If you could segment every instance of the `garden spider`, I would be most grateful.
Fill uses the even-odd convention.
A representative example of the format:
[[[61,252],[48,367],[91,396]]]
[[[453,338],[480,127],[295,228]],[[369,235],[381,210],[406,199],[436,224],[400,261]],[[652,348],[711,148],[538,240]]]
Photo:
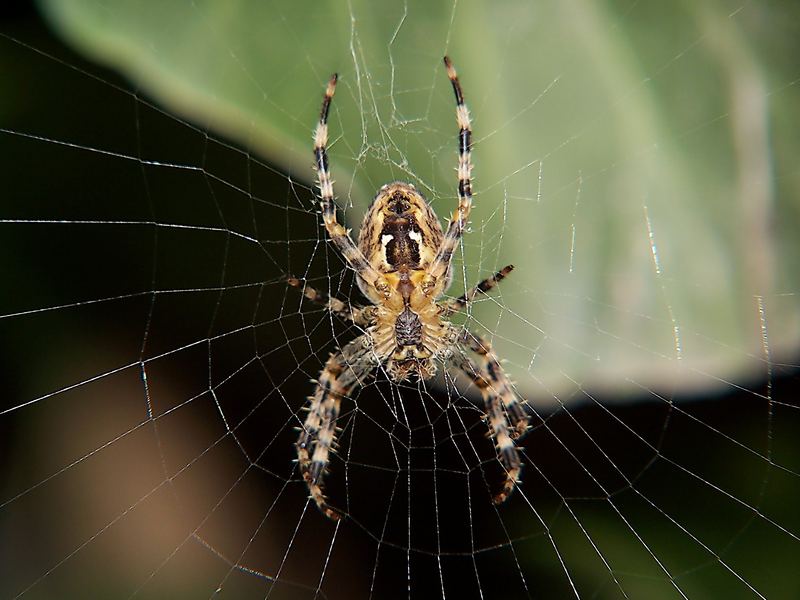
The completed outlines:
[[[452,361],[480,388],[486,407],[488,425],[506,475],[503,486],[493,499],[496,505],[505,501],[513,490],[521,471],[521,461],[513,440],[520,438],[528,429],[528,418],[488,341],[444,319],[466,307],[480,293],[488,292],[513,270],[511,264],[480,283],[459,298],[437,302],[452,281],[451,259],[467,222],[472,203],[471,186],[471,134],[470,119],[457,75],[449,57],[443,59],[455,94],[457,122],[459,127],[458,206],[445,233],[426,199],[409,183],[395,182],[381,187],[362,223],[357,246],[337,219],[326,148],[328,140],[328,114],[338,78],[334,73],[327,86],[314,139],[314,151],[323,222],[330,238],[357,275],[358,287],[372,304],[358,308],[335,298],[330,298],[290,276],[288,284],[304,288],[304,296],[327,307],[330,311],[366,331],[328,358],[307,408],[308,413],[296,443],[299,468],[311,496],[323,514],[337,521],[341,515],[327,503],[323,490],[323,479],[333,447],[340,402],[382,364],[393,381],[401,382],[413,376],[424,381],[436,372],[436,362]]]

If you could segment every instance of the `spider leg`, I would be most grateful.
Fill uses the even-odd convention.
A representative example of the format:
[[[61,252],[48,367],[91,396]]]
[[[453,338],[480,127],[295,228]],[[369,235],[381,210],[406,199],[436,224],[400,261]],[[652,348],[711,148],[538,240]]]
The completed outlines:
[[[324,515],[337,521],[342,515],[328,505],[323,490],[323,479],[328,463],[330,454],[335,444],[336,422],[339,415],[341,400],[350,393],[377,364],[370,347],[365,344],[365,338],[363,334],[345,345],[340,352],[331,354],[321,372],[314,396],[309,397],[308,413],[297,440],[296,445],[299,468],[311,496]]]
[[[374,320],[375,306],[359,307],[353,307],[349,302],[345,302],[330,296],[310,286],[303,281],[291,276],[287,278],[287,283],[292,286],[302,290],[305,297],[313,302],[324,306],[333,313],[345,320],[352,322],[358,326],[365,327]]]
[[[458,144],[459,153],[458,166],[458,195],[459,203],[457,208],[454,212],[444,237],[429,272],[434,281],[428,283],[428,288],[433,290],[436,283],[445,280],[457,244],[463,233],[472,205],[471,174],[472,167],[471,158],[471,137],[472,133],[469,112],[464,102],[463,93],[455,70],[449,57],[445,56],[444,63],[455,94],[457,123],[459,127]],[[440,294],[444,290],[438,289]]]
[[[516,483],[518,482],[522,467],[520,457],[512,439],[507,420],[502,408],[502,402],[499,395],[495,392],[490,376],[474,361],[465,355],[459,362],[460,369],[468,376],[479,389],[484,399],[491,436],[495,443],[499,460],[506,473],[506,478],[502,488],[492,499],[495,504],[503,503],[512,492]]]
[[[489,376],[492,391],[500,397],[503,406],[513,429],[510,433],[512,439],[519,439],[527,432],[529,424],[529,417],[525,411],[522,403],[514,390],[513,386],[492,349],[490,342],[478,334],[465,331],[462,335],[462,343],[479,356],[480,360],[481,371]]]
[[[328,82],[320,113],[320,117],[314,135],[314,152],[323,222],[332,241],[338,249],[348,264],[364,281],[373,286],[387,298],[390,294],[389,285],[381,274],[370,264],[351,238],[348,231],[337,221],[332,179],[330,175],[327,151],[328,135],[328,118],[330,106],[339,76],[335,73]]]
[[[501,504],[509,497],[519,479],[522,466],[519,453],[513,441],[524,435],[528,425],[528,418],[518,400],[508,379],[487,342],[468,334],[461,341],[480,356],[479,364],[464,354],[458,365],[464,373],[469,376],[481,392],[486,406],[487,416],[491,436],[495,441],[499,460],[506,472],[506,479],[501,490],[493,498],[494,504]]]
[[[470,290],[458,298],[449,300],[442,304],[442,316],[446,317],[461,310],[475,299],[478,293],[487,293],[501,282],[513,269],[514,265],[508,265],[493,275],[485,279],[476,285]]]

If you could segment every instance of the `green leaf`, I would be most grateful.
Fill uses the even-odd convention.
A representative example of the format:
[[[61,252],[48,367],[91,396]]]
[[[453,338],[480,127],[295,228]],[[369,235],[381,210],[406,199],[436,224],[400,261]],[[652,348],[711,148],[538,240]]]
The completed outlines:
[[[463,246],[468,284],[509,263],[518,267],[494,297],[475,305],[473,327],[488,330],[525,395],[540,402],[569,401],[571,390],[604,388],[621,397],[648,389],[674,394],[766,373],[765,358],[776,360],[797,351],[800,316],[797,234],[799,193],[796,64],[798,38],[787,24],[800,17],[798,6],[652,3],[631,6],[581,0],[495,3],[245,2],[146,3],[118,0],[41,1],[41,5],[62,35],[91,57],[125,74],[134,85],[175,113],[253,148],[289,176],[311,182],[311,138],[325,81],[334,70],[341,74],[331,118],[333,172],[346,218],[354,227],[380,184],[396,179],[410,180],[426,193],[441,218],[450,213],[455,197],[456,130],[451,91],[440,60],[446,51],[455,61],[474,120],[476,208]],[[459,293],[465,278],[458,277],[451,293]]]

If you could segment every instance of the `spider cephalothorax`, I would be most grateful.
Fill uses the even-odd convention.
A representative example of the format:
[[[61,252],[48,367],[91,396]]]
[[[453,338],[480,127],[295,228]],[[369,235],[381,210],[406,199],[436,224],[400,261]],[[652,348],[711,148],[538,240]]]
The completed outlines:
[[[357,308],[305,286],[305,297],[327,305],[331,311],[363,328],[366,332],[331,355],[322,371],[297,442],[298,465],[312,497],[326,516],[337,520],[340,515],[326,501],[321,484],[334,440],[341,400],[380,365],[397,383],[413,377],[425,380],[434,375],[437,363],[451,361],[471,378],[483,395],[491,434],[497,446],[500,463],[506,471],[506,481],[493,500],[501,504],[513,490],[521,471],[521,462],[513,440],[525,434],[529,419],[487,340],[451,324],[446,318],[465,307],[479,293],[488,292],[514,268],[509,265],[458,298],[438,302],[452,281],[451,258],[466,225],[472,204],[471,181],[471,124],[457,75],[447,56],[444,60],[455,95],[459,129],[458,194],[459,202],[446,231],[423,196],[410,183],[396,182],[382,186],[365,215],[356,245],[337,220],[327,155],[328,114],[337,81],[336,74],[329,81],[315,134],[315,156],[323,221],[329,236],[357,276],[358,287],[373,305]],[[289,284],[301,288],[303,282],[289,277]]]

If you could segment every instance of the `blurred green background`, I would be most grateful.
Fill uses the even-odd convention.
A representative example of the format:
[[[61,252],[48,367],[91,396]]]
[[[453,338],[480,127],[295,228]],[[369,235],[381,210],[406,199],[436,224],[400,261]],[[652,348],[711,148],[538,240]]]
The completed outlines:
[[[301,597],[373,597],[716,598],[799,598],[797,397],[798,281],[797,61],[800,13],[794,2],[743,3],[565,2],[350,4],[54,2],[40,2],[44,21],[28,6],[3,9],[0,160],[3,183],[1,349],[5,391],[0,421],[3,476],[0,480],[0,594],[28,598],[205,597]],[[346,461],[334,461],[330,486],[335,498],[347,498],[351,518],[337,532],[304,504],[304,489],[291,472],[294,418],[324,358],[346,329],[284,290],[285,273],[298,273],[343,296],[359,297],[337,256],[322,243],[311,191],[310,138],[324,83],[333,70],[342,77],[332,115],[334,177],[344,217],[355,228],[376,188],[393,178],[413,181],[443,216],[454,202],[455,130],[451,93],[440,62],[445,51],[455,59],[474,119],[477,204],[452,293],[508,262],[518,267],[497,298],[477,304],[469,326],[491,332],[521,391],[541,418],[527,439],[524,486],[498,516],[486,502],[484,473],[492,481],[491,449],[471,400],[441,388],[401,390],[410,428],[394,435],[413,449],[389,448],[385,431],[397,431],[396,388],[380,380],[356,399],[373,421],[345,428]],[[277,583],[229,567],[229,562],[280,576]],[[474,447],[478,457],[455,456],[457,449]]]
[[[521,266],[502,301],[509,311],[498,321],[490,302],[475,312],[501,340],[501,349],[524,391],[562,393],[574,387],[561,373],[625,396],[624,379],[691,390],[712,384],[706,373],[725,379],[764,375],[756,295],[764,298],[770,319],[782,325],[771,330],[770,343],[774,357],[793,356],[800,340],[800,306],[797,291],[800,178],[795,165],[798,94],[796,60],[797,8],[794,3],[519,2],[487,3],[412,2],[389,6],[368,2],[318,4],[214,2],[152,4],[145,11],[138,2],[42,2],[47,18],[67,40],[102,64],[122,71],[140,91],[177,113],[236,140],[298,180],[308,182],[309,133],[324,83],[332,71],[341,72],[341,85],[334,105],[332,161],[342,206],[354,209],[350,224],[356,227],[370,199],[383,182],[399,179],[415,182],[444,216],[454,199],[454,115],[440,56],[449,52],[460,70],[474,119],[477,205],[472,228],[480,233],[465,242],[466,277],[470,281],[510,262]],[[660,275],[654,267],[650,236],[660,254]]]

